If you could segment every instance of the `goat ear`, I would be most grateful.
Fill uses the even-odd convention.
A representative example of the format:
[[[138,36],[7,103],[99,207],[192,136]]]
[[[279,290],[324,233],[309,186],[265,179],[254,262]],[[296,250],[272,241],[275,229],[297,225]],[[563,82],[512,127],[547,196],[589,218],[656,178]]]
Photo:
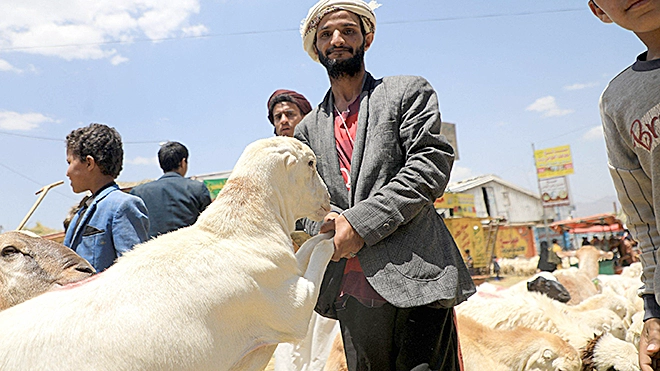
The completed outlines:
[[[298,161],[297,157],[290,153],[286,153],[285,156],[285,165],[287,169],[296,164]]]
[[[548,349],[545,349],[543,352],[543,358],[546,360],[548,360],[552,358],[553,354],[552,350]]]

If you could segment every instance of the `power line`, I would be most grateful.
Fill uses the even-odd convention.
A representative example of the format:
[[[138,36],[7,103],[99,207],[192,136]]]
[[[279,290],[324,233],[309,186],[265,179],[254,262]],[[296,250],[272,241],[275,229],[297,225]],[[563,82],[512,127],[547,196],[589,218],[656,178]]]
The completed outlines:
[[[57,48],[95,46],[125,44],[144,42],[158,42],[178,40],[209,38],[254,35],[277,33],[290,32],[298,32],[299,28],[288,28],[284,29],[280,29],[257,31],[246,31],[200,35],[194,35],[170,37],[158,38],[139,38],[128,40],[114,40],[99,42],[50,45],[0,48],[0,52],[16,51]],[[476,19],[495,18],[525,16],[544,14],[549,14],[585,11],[585,8],[567,8],[563,9],[519,12],[515,13],[504,13],[480,15],[434,18],[418,20],[406,20],[398,21],[380,22],[379,25],[390,25],[441,22]]]
[[[385,22],[379,23],[388,25],[393,24],[402,24],[419,23],[438,22],[462,20],[476,19],[493,18],[509,17],[516,16],[525,16],[543,14],[561,13],[581,11],[585,11],[585,8],[567,8],[563,9],[540,11],[532,11],[513,13],[505,13],[485,15],[464,16],[452,17],[438,18],[434,18],[423,20],[401,21],[395,21]]]
[[[42,140],[53,141],[63,142],[65,141],[61,138],[52,138],[46,137],[34,136],[22,134],[13,133],[2,131],[0,131],[0,135],[5,135],[19,137]]]
[[[539,141],[537,142],[544,142],[560,138],[565,136],[571,134],[581,131],[585,129],[594,127],[594,125],[584,125],[586,126],[579,127],[573,130],[559,134],[559,135],[550,138],[546,138]]]
[[[44,137],[31,135],[20,134],[3,131],[0,131],[0,135],[14,136],[32,139],[45,140],[50,141],[65,142],[65,140],[61,138]],[[159,144],[167,140],[154,140],[152,141],[124,141],[123,143],[124,145],[143,144]]]
[[[4,168],[9,171],[39,186],[40,188],[44,186],[45,183],[37,181],[1,163],[0,162],[0,167]],[[77,200],[75,198],[71,197],[71,196],[58,191],[59,190],[53,190],[53,192],[65,197],[65,198],[73,200]]]

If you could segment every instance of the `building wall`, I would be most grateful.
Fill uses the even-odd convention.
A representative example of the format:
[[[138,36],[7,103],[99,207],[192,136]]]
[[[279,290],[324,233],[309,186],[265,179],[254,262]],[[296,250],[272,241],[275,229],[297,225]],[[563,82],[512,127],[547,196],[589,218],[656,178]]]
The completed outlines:
[[[496,182],[492,181],[461,193],[473,194],[475,198],[475,206],[478,217],[484,218],[489,216],[494,217],[505,217],[509,223],[520,223],[542,221],[543,210],[540,198],[536,198],[508,187]],[[491,188],[492,192],[488,191],[489,197],[489,207],[486,206],[486,202],[482,188]],[[487,210],[490,208],[490,216]]]

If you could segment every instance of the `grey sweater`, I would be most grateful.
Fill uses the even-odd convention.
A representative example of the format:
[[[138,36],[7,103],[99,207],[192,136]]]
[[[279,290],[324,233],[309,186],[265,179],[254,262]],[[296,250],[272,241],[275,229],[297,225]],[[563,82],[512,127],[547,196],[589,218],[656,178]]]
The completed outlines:
[[[643,269],[642,280],[644,284],[641,291],[645,304],[645,318],[660,317],[660,270],[656,269],[658,256],[657,251],[660,244],[660,156],[660,69],[660,60],[646,61],[646,52],[638,57],[637,61],[613,79],[602,94],[600,102],[601,115],[608,156],[609,168],[621,206],[628,219],[627,226],[639,244],[642,253],[641,258]]]

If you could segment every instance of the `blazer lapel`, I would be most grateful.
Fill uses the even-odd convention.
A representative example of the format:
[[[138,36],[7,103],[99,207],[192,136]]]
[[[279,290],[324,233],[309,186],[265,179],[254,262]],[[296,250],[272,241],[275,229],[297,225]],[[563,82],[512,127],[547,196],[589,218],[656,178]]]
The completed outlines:
[[[322,173],[327,175],[323,178],[332,195],[337,196],[331,202],[342,209],[345,205],[350,207],[346,186],[342,177],[337,153],[334,126],[334,119],[333,110],[334,104],[331,89],[327,94],[323,102],[322,109],[318,109],[317,116],[318,129],[320,134],[322,150],[320,151],[321,155],[317,154],[319,161],[323,165]],[[326,153],[325,158],[321,157]]]
[[[90,205],[85,207],[79,211],[78,219],[75,222],[75,230],[71,242],[72,246],[79,246],[76,242],[82,238],[84,227],[96,208],[96,202],[93,201]],[[73,251],[76,251],[75,247]]]
[[[72,239],[71,240],[73,244],[77,246],[77,244],[73,243],[75,241],[83,236],[85,229],[83,226],[86,226],[89,220],[93,215],[99,201],[104,198],[111,192],[115,190],[116,185],[108,187],[95,197],[93,199],[89,206],[84,209],[84,213],[79,215],[79,222],[76,223],[76,229]]]
[[[360,101],[358,115],[356,137],[355,139],[351,162],[351,188],[349,194],[349,206],[353,206],[355,202],[354,196],[358,181],[359,174],[362,163],[367,132],[369,113],[369,94],[370,88],[374,80],[372,76],[367,71],[360,96]]]

